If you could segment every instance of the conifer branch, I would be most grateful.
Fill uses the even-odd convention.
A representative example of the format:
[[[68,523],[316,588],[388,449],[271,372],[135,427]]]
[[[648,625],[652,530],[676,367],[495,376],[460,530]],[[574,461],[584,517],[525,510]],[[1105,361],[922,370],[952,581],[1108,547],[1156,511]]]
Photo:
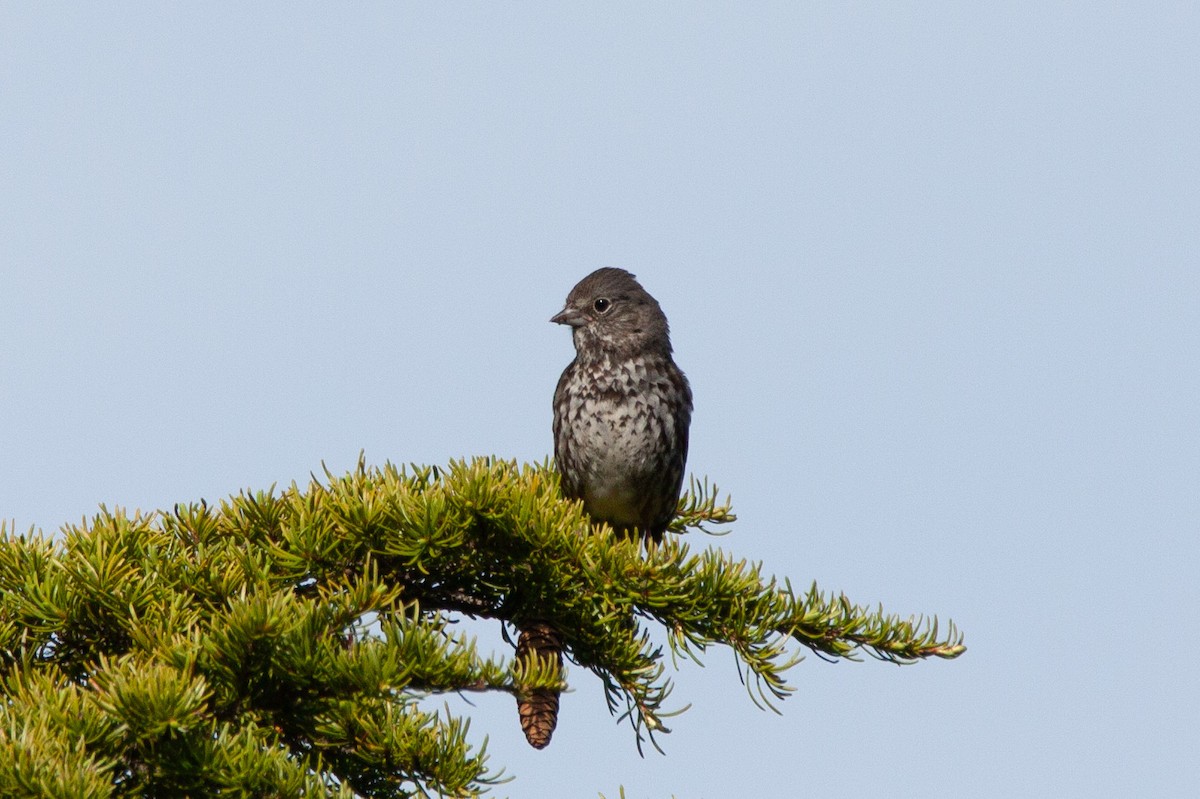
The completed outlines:
[[[629,719],[639,747],[666,730],[672,686],[647,624],[663,625],[670,654],[697,660],[714,644],[734,650],[753,700],[769,707],[793,690],[784,675],[807,649],[827,658],[870,656],[899,663],[963,653],[962,633],[932,617],[901,618],[810,588],[804,594],[718,549],[695,551],[678,535],[648,549],[589,522],[578,503],[563,501],[553,469],[483,458],[437,467],[358,466],[347,475],[314,477],[307,486],[239,494],[215,505],[200,502],[146,514],[104,509],[57,541],[0,527],[0,691],[0,795],[13,785],[40,785],[53,795],[104,795],[102,785],[135,791],[349,796],[476,795],[501,779],[487,768],[487,754],[467,744],[465,721],[416,706],[428,694],[478,689],[539,697],[566,687],[552,658],[481,658],[473,640],[452,631],[450,613],[497,620],[507,627],[543,623],[568,660],[600,677],[610,710]],[[711,530],[735,521],[730,507],[706,481],[693,481],[671,530]]]

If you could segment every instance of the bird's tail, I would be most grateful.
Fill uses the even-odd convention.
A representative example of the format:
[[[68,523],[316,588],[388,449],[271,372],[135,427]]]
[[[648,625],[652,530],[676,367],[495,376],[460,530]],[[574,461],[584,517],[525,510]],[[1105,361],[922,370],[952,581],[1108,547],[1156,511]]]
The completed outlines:
[[[530,689],[517,694],[518,711],[522,729],[530,745],[541,750],[549,743],[557,722],[560,691],[552,689]],[[522,623],[516,649],[516,660],[527,670],[531,669],[537,661],[551,660],[556,673],[562,673],[562,638],[552,626],[545,622],[532,621]]]

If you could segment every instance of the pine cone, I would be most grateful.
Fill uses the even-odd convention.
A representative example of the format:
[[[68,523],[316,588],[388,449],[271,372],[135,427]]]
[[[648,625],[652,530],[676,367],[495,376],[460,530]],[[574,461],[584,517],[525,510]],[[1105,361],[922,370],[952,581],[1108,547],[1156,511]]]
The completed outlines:
[[[559,707],[559,691],[550,689],[532,689],[518,694],[517,701],[521,726],[529,744],[540,750],[548,745],[556,725]],[[516,649],[516,659],[523,664],[532,664],[535,660],[553,658],[557,670],[562,669],[562,639],[558,632],[546,622],[534,621],[522,625]]]

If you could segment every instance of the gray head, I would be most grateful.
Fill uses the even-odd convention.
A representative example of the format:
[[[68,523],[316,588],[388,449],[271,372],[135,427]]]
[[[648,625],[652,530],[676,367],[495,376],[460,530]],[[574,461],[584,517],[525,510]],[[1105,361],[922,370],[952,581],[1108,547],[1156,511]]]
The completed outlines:
[[[584,356],[608,353],[625,356],[651,351],[667,354],[671,352],[668,323],[657,301],[643,289],[632,274],[620,268],[605,267],[595,271],[579,282],[569,293],[563,310],[551,318],[551,322],[571,326],[576,352]]]

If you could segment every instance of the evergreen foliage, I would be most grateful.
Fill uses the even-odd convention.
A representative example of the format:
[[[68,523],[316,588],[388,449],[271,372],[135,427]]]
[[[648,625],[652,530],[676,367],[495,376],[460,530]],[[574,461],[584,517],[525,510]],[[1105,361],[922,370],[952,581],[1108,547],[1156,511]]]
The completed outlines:
[[[717,549],[695,552],[677,535],[650,549],[590,524],[578,503],[562,501],[553,469],[482,458],[439,467],[358,467],[351,473],[283,490],[239,494],[214,507],[202,502],[148,514],[104,510],[57,541],[0,526],[0,793],[14,797],[345,796],[476,795],[499,781],[482,748],[467,744],[467,720],[420,709],[418,699],[446,691],[523,691],[565,687],[563,674],[550,662],[483,658],[449,623],[455,613],[500,620],[508,631],[523,620],[547,621],[561,633],[567,659],[602,679],[611,709],[629,718],[639,744],[662,731],[671,683],[645,625],[662,625],[671,651],[697,658],[712,644],[731,646],[760,700],[782,699],[791,689],[782,676],[804,647],[831,658],[852,658],[862,651],[894,662],[959,655],[965,648],[953,625],[941,636],[936,620],[906,619],[874,612],[812,588],[802,594]],[[734,520],[707,484],[693,484],[672,527],[676,532]]]

